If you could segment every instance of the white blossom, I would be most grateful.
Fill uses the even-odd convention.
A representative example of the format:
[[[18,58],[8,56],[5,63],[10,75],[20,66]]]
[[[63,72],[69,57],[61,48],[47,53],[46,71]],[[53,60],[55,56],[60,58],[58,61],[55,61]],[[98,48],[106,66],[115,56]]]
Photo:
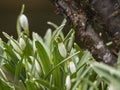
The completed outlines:
[[[40,72],[41,70],[39,63],[35,60],[35,66],[37,71]]]
[[[26,44],[23,38],[20,38],[19,41],[19,43],[22,49],[24,49],[26,45]]]
[[[29,27],[28,23],[28,20],[26,16],[23,14],[22,14],[19,19],[20,24],[21,26],[24,30],[28,30],[28,25]]]
[[[75,58],[74,59],[77,64],[79,61],[79,57],[77,55],[73,57]]]
[[[114,86],[112,85],[111,84],[108,88],[108,90],[116,90]]]
[[[70,51],[72,48],[74,41],[74,33],[72,33],[71,37],[70,37],[68,42],[67,49]]]
[[[69,64],[70,71],[72,74],[76,72],[76,67],[73,61],[70,61]]]
[[[33,51],[36,52],[37,50],[35,43],[36,40],[33,40]]]
[[[58,49],[61,56],[65,58],[67,56],[67,52],[65,46],[63,42],[59,42],[61,43],[58,43]]]
[[[66,85],[66,90],[70,90],[71,86],[71,80],[69,74],[66,78],[65,87]]]

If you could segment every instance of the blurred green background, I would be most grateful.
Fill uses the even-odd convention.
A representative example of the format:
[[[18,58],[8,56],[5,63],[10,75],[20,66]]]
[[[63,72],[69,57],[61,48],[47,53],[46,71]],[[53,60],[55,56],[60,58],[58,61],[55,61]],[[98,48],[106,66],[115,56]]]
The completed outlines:
[[[25,12],[24,12],[28,18],[29,22],[30,31],[33,31],[39,33],[42,37],[46,31],[46,29],[50,27],[51,26],[47,25],[47,21],[50,21],[57,24],[61,24],[60,23],[63,19],[63,17],[59,15],[56,15],[55,12],[56,9],[55,8],[49,1],[50,0],[0,0],[0,38],[5,39],[3,35],[2,36],[2,31],[3,31],[9,34],[9,35],[13,35],[16,39],[17,35],[16,28],[16,21],[21,9],[22,4],[25,4]]]

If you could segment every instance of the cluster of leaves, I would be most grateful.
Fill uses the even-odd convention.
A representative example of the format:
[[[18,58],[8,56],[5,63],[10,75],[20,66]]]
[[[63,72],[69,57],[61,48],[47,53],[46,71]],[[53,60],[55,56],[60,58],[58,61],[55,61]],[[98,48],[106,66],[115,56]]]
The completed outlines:
[[[74,31],[72,28],[70,31],[65,37],[62,32],[66,22],[64,19],[60,26],[58,26],[50,22],[48,24],[52,25],[55,29],[52,33],[52,29],[48,29],[44,37],[42,39],[37,33],[33,32],[32,35],[32,39],[30,39],[28,33],[20,30],[17,31],[19,31],[18,35],[18,39],[16,41],[11,35],[10,37],[7,33],[3,32],[4,36],[8,39],[7,43],[1,40],[0,41],[0,90],[119,90],[120,86],[119,87],[120,79],[120,69],[119,65],[120,57],[118,59],[118,64],[114,67],[109,66],[102,63],[100,63],[96,62],[88,51],[82,51],[78,45],[74,42]],[[70,77],[69,82],[67,82],[66,77],[68,76]],[[72,70],[70,64],[72,62],[74,65]],[[20,29],[20,26],[18,22],[17,25],[18,29]],[[18,20],[19,22],[19,17]]]

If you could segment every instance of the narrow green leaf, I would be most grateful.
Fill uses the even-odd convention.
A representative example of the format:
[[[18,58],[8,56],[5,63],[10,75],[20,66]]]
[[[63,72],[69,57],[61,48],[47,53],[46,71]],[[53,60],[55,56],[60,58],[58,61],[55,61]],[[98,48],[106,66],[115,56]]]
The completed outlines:
[[[88,74],[91,69],[89,66],[88,68],[84,69],[84,71],[80,76],[78,75],[76,79],[77,80],[75,84],[74,85],[71,90],[75,90],[78,86],[80,83],[82,78],[83,78]],[[80,78],[81,78],[81,79],[80,80]]]
[[[76,51],[80,51],[79,55],[78,53],[79,58],[82,58],[84,51],[82,51],[80,47],[75,43],[74,44],[74,49],[75,47]]]
[[[117,65],[116,65],[119,70],[120,70],[120,52],[119,50],[118,56]]]
[[[8,45],[5,43],[4,42],[4,46],[5,50],[4,50],[6,53],[8,57],[9,55],[10,59],[9,62],[11,59],[12,63],[16,64],[19,60],[12,48],[12,47]]]
[[[14,87],[13,87],[9,84],[8,83],[3,81],[0,79],[0,90],[15,90]]]
[[[20,80],[19,80],[16,86],[15,85],[16,90],[26,90],[25,84]]]
[[[49,89],[50,90],[52,86],[46,81],[41,79],[37,80],[35,80],[36,82],[45,87]]]
[[[44,74],[47,75],[51,68],[50,60],[48,56],[46,49],[45,51],[45,46],[41,43],[38,41],[36,41],[35,44],[36,45],[38,54],[40,58],[40,61]]]
[[[82,66],[83,64],[87,63],[87,62],[91,57],[91,55],[89,51],[85,51],[84,54],[79,62],[79,66],[78,64],[79,67],[78,68]]]
[[[48,78],[49,75],[57,68],[62,64],[71,58],[81,52],[78,52],[80,51],[77,52],[72,55],[71,55],[65,59],[64,60],[60,60],[62,61],[55,66],[54,67],[54,68],[50,70],[48,74],[46,75],[45,79]]]
[[[26,41],[26,47],[23,53],[26,58],[30,58],[28,57],[33,55],[33,51],[31,42],[29,38],[27,38]]]
[[[6,70],[14,75],[15,72],[15,68],[13,67],[9,64],[5,64],[3,65]]]
[[[110,85],[113,90],[119,90],[120,88],[120,84],[119,86],[120,82],[120,71],[116,69],[113,67],[111,67],[105,64],[101,63],[93,62],[95,63],[91,63],[91,67],[96,71],[101,78],[103,78],[104,82],[105,80],[107,84]]]
[[[60,71],[60,67],[56,68],[53,72],[54,84],[54,85],[60,88],[62,88],[63,76],[61,76],[62,74]],[[55,43],[54,46],[53,59],[54,66],[55,66],[60,63],[60,61],[58,61],[62,59],[61,55],[60,55],[58,50],[57,43]],[[62,77],[62,78],[61,79],[61,77]]]
[[[68,41],[72,33],[74,33],[74,29],[71,29],[67,35],[64,40],[64,43]]]
[[[26,82],[27,90],[37,90],[37,88],[34,81],[28,80],[26,80]]]
[[[55,86],[51,87],[53,86],[49,85],[51,84],[46,81],[41,79],[37,80],[34,80],[42,86],[46,88],[48,89],[46,90],[61,90],[61,89]]]
[[[14,78],[15,82],[17,80],[19,80],[20,74],[22,67],[22,60],[20,60],[17,65],[15,71],[15,80]]]
[[[48,22],[46,23],[52,26],[56,29],[59,27],[55,24],[51,22]]]
[[[45,45],[49,46],[47,47],[50,48],[51,36],[52,38],[52,33],[51,29],[48,29],[44,37],[44,38]],[[50,52],[49,51],[49,53],[50,53]]]
[[[7,34],[8,33],[3,32],[3,34],[7,39],[11,41],[11,45],[13,46],[14,50],[17,50],[15,51],[21,54],[22,54],[22,49],[17,41]]]
[[[102,70],[100,71],[106,73],[105,75],[108,76],[106,74],[109,74],[109,77],[111,75],[112,76],[116,76],[116,78],[120,79],[120,71],[113,67],[107,65],[103,63],[99,63],[96,62],[92,63],[91,62],[91,67],[95,70]],[[102,74],[103,73],[101,73],[101,74]]]
[[[62,23],[54,32],[52,36],[51,45],[49,46],[52,46],[54,40],[56,40],[60,34],[64,27],[66,23],[66,19],[64,19]]]

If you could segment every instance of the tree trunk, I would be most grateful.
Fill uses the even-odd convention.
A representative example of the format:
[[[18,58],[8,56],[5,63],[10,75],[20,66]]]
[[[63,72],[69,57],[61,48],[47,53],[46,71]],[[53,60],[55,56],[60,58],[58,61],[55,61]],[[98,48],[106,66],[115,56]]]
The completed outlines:
[[[94,58],[98,61],[101,61],[107,64],[111,65],[115,65],[117,61],[117,56],[113,54],[113,52],[106,46],[104,42],[105,40],[100,37],[96,31],[98,28],[96,23],[94,22],[97,21],[99,27],[99,25],[103,28],[99,28],[102,32],[102,30],[106,30],[103,32],[106,32],[108,34],[108,38],[110,38],[111,37],[113,42],[116,46],[118,50],[119,48],[119,46],[118,41],[120,44],[120,38],[119,40],[120,34],[120,29],[119,31],[120,26],[118,23],[120,22],[120,18],[118,14],[118,13],[115,12],[119,10],[118,9],[119,4],[116,8],[115,5],[120,3],[117,2],[119,1],[113,0],[49,0],[55,5],[56,5],[62,15],[64,15],[72,24],[76,31],[76,37],[78,45],[81,45],[81,43],[84,44],[80,47],[82,47],[89,50],[92,54]],[[107,26],[107,30],[106,28]],[[113,47],[112,49],[114,49]]]

